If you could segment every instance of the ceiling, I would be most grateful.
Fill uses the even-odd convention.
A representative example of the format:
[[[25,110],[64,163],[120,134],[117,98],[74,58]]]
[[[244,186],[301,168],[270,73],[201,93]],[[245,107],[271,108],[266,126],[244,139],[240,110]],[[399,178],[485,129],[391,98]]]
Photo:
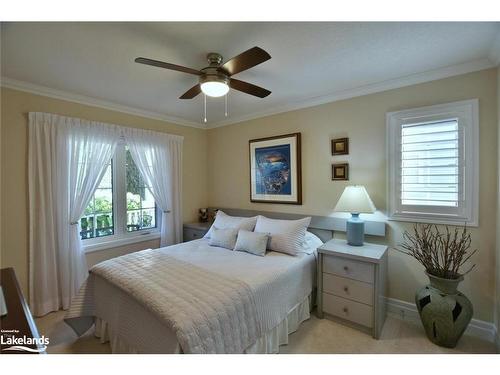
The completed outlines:
[[[410,82],[412,77],[430,80],[462,71],[452,68],[458,65],[473,71],[497,64],[500,35],[500,23],[216,23],[167,23],[1,23],[1,73],[4,81],[20,81],[82,97],[87,97],[154,114],[179,123],[202,127],[203,95],[191,100],[181,100],[177,98],[198,81],[195,76],[134,63],[134,58],[141,56],[199,69],[207,65],[205,57],[208,52],[219,52],[226,60],[254,46],[258,46],[270,53],[272,59],[234,77],[272,90],[270,97],[260,99],[232,90],[229,96],[229,118],[224,118],[224,98],[208,98],[208,126],[215,126],[329,101],[339,98],[384,88],[400,79]]]

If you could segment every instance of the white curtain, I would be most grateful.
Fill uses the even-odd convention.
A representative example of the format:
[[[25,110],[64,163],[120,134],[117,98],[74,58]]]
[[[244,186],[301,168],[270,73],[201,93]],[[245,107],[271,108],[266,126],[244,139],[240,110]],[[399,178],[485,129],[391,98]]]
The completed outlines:
[[[115,150],[120,131],[118,126],[100,123],[44,113],[29,113],[29,175],[30,245],[30,305],[35,316],[40,316],[49,312],[68,308],[72,299],[87,276],[87,265],[79,234],[80,230],[79,220],[101,180]]]
[[[129,147],[132,157],[150,190],[158,206],[162,210],[161,231],[161,246],[168,246],[182,241],[182,207],[181,203],[182,177],[182,151],[183,137],[139,129],[127,128],[124,132],[125,139]]]

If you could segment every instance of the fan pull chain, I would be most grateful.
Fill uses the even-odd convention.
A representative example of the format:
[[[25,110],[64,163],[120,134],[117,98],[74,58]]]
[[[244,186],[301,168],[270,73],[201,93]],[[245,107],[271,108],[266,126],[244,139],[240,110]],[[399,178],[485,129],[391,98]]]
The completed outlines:
[[[226,94],[225,97],[225,117],[229,116],[228,115],[228,94]]]
[[[207,106],[206,102],[207,102],[206,98],[206,94],[204,94],[204,123],[208,122],[207,121]]]

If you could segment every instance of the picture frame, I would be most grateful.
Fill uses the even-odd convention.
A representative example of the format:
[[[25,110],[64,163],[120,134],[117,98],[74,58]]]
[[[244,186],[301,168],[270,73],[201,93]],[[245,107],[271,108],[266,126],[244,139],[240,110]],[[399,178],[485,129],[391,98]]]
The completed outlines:
[[[344,180],[349,180],[349,167],[348,163],[341,163],[337,164],[332,164],[332,179],[333,181]]]
[[[250,201],[254,203],[266,203],[289,204],[302,205],[301,145],[301,133],[288,134],[270,137],[249,140],[250,187]]]
[[[331,145],[332,155],[336,156],[337,155],[345,155],[349,154],[349,138],[337,138],[339,139],[334,139],[331,141]]]

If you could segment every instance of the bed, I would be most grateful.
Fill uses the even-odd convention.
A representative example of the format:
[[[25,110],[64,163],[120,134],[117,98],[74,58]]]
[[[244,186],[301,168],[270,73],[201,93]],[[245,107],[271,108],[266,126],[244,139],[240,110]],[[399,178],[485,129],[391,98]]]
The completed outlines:
[[[298,329],[299,324],[309,318],[316,272],[316,253],[313,248],[311,254],[304,253],[294,256],[271,251],[264,257],[208,245],[208,239],[201,239],[159,249],[144,251],[158,253],[189,264],[232,281],[238,281],[249,287],[250,293],[254,298],[256,321],[262,326],[249,345],[236,351],[246,353],[278,353],[280,345],[288,343],[288,335]],[[90,327],[91,321],[88,317],[94,317],[96,335],[103,342],[109,341],[113,353],[181,353],[186,351],[179,342],[177,333],[149,307],[145,306],[145,300],[136,299],[130,291],[117,285],[98,274],[92,269],[88,281],[92,286],[85,286],[66,315],[66,321],[80,334]],[[188,352],[233,352],[225,348],[206,351],[194,349]],[[129,254],[135,258],[138,254]],[[142,259],[142,263],[149,261]]]
[[[316,243],[307,251],[293,256],[269,250],[264,257],[209,245],[209,240],[201,239],[158,249],[149,249],[105,261],[93,267],[87,281],[80,291],[64,319],[78,334],[82,334],[95,324],[95,334],[103,342],[110,342],[112,353],[278,353],[280,345],[288,344],[288,335],[297,330],[302,322],[308,319],[313,305],[316,276]],[[345,230],[345,219],[313,216],[308,229],[325,242],[331,238],[334,230]],[[224,209],[230,215],[248,217],[261,214],[276,219],[292,220],[303,219],[303,215]],[[382,223],[366,222],[367,234],[383,235],[385,228]]]

